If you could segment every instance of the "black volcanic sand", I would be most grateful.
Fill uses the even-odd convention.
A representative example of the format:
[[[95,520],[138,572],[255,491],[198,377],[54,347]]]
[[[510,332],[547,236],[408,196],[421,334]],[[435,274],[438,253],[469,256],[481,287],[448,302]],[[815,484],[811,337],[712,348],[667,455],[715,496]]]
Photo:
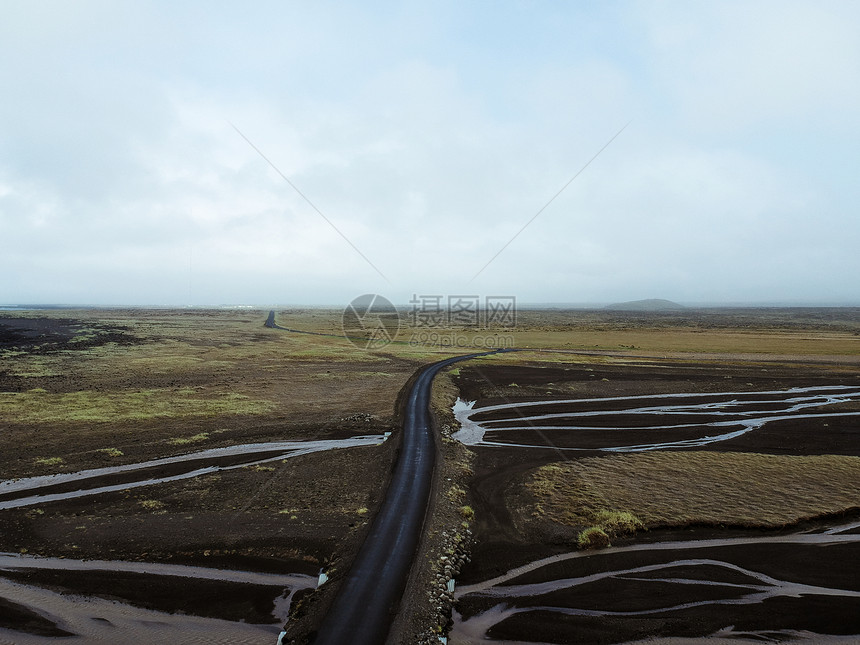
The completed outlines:
[[[324,558],[345,538],[351,539],[356,529],[366,523],[370,517],[345,515],[340,506],[355,496],[356,509],[363,498],[371,506],[381,497],[384,486],[380,473],[397,448],[393,441],[381,445],[319,452],[276,462],[260,471],[241,469],[217,472],[188,479],[40,504],[36,507],[9,508],[0,514],[0,551],[17,552],[24,548],[36,553],[79,558],[149,560],[212,566],[215,555],[226,559],[216,565],[230,568],[287,573],[317,573]],[[116,484],[129,476],[127,472],[39,488],[39,493]],[[170,464],[146,470],[146,476],[164,476],[172,474],[177,465]],[[146,513],[140,503],[155,498],[165,506]],[[212,460],[223,464],[241,462],[246,456]],[[259,554],[258,563],[245,557],[246,552]],[[275,565],[282,561],[290,563],[284,568]],[[288,514],[278,512],[283,509],[292,509]],[[5,499],[18,496],[9,492]]]
[[[274,458],[290,452],[284,449],[236,455],[229,455],[186,460],[131,470],[95,476],[54,484],[40,486],[36,491],[0,493],[0,502],[36,495],[52,495],[66,493],[72,491],[95,489],[100,487],[117,486],[148,479],[161,479],[179,475],[197,469],[212,467],[224,468],[246,464],[251,464],[267,458]]]
[[[3,572],[2,576],[21,583],[33,585],[64,593],[71,593],[122,601],[140,607],[168,613],[172,613],[178,610],[198,616],[253,623],[270,624],[275,620],[272,614],[274,606],[273,600],[283,594],[284,586],[269,586],[137,573],[103,571],[26,570]]]
[[[645,362],[631,365],[584,364],[565,367],[529,365],[464,367],[456,378],[463,400],[478,400],[478,407],[521,401],[593,398],[671,393],[746,392],[832,385],[860,385],[860,375],[853,371],[806,366],[663,363],[659,366]],[[513,615],[488,631],[491,638],[552,643],[615,643],[656,636],[702,637],[734,624],[736,630],[804,630],[826,634],[860,634],[860,598],[808,595],[770,599],[750,604],[712,604],[637,616],[569,616],[538,610]],[[598,451],[563,451],[550,448],[476,447],[470,501],[476,513],[472,560],[458,577],[458,585],[470,585],[505,573],[511,569],[542,558],[571,551],[576,532],[560,525],[557,538],[541,544],[519,531],[506,502],[524,473],[547,463],[606,454]],[[823,547],[785,544],[751,544],[740,546],[597,555],[548,566],[505,584],[519,584],[581,576],[601,570],[622,569],[687,558],[722,559],[774,578],[817,586],[860,591],[860,545],[848,544]],[[563,606],[620,611],[656,609],[715,598],[735,599],[739,594],[731,588],[681,585],[609,578],[597,583],[532,598],[483,598],[471,595],[460,599],[458,609],[465,619],[502,602],[512,607]],[[777,421],[734,439],[692,449],[795,455],[831,454],[860,455],[860,422],[855,416],[822,420]],[[799,528],[768,531],[718,527],[688,527],[643,533],[634,540],[642,542],[762,536],[790,532]],[[682,571],[685,578],[703,574],[709,579],[744,584],[745,574],[698,568]],[[650,431],[625,431],[623,445],[666,440]],[[488,438],[512,441],[526,437],[509,431]],[[549,407],[520,409],[524,415],[552,412]],[[709,402],[707,397],[692,397],[684,402]],[[613,541],[618,547],[633,542],[631,538]],[[564,388],[564,393],[545,394],[551,388]],[[811,522],[803,529],[814,530],[817,523]],[[530,432],[528,442],[535,443],[535,432]],[[592,425],[587,416],[581,425]],[[685,438],[680,430],[674,439]],[[581,435],[593,443],[597,438]]]
[[[654,637],[704,637],[731,626],[736,631],[769,631],[788,630],[807,631],[819,634],[852,635],[860,633],[860,600],[812,596],[799,598],[783,597],[745,605],[712,605],[684,610],[633,617],[609,617],[567,616],[556,613],[536,611],[517,615],[488,630],[492,638],[551,643],[578,643],[609,644]]]
[[[750,410],[763,411],[781,409],[780,402],[785,398],[784,394],[755,393],[751,392],[735,394],[733,389],[732,394],[723,398],[715,397],[701,397],[694,393],[690,397],[652,398],[646,395],[642,398],[617,400],[601,400],[596,403],[590,400],[562,403],[555,403],[551,400],[541,405],[516,408],[524,416],[534,416],[564,413],[575,419],[578,413],[589,411],[616,411],[620,412],[633,408],[643,408],[670,405],[686,405],[704,402],[708,403],[722,400],[753,401],[757,402],[743,405],[733,405],[731,411],[738,412]],[[650,414],[644,421],[641,415],[614,414],[610,423],[602,419],[602,415],[581,420],[587,425],[609,425],[613,426],[624,425],[650,424]],[[475,413],[472,418],[477,421],[484,421],[505,419],[511,416],[512,411],[503,409]],[[555,423],[550,419],[531,421],[536,425]],[[703,416],[691,412],[688,416]],[[504,427],[506,423],[499,423],[496,427]],[[820,401],[825,402],[823,395]],[[557,418],[564,421],[564,417]]]
[[[377,447],[332,450],[177,481],[0,511],[0,551],[62,558],[158,562],[271,573],[317,575],[324,567],[331,576],[321,595],[335,590],[365,535],[383,493],[398,446],[398,432]],[[45,445],[63,445],[65,431],[71,427],[75,444],[62,472],[139,462],[174,454],[249,442],[342,438],[397,430],[391,418],[368,420],[367,415],[337,418],[310,410],[299,419],[252,415],[234,415],[226,432],[222,417],[149,419],[115,424],[68,421],[45,430],[46,425],[2,422],[5,437],[15,437],[14,454],[2,479],[32,475],[32,460],[45,454]],[[125,599],[131,604],[168,611],[254,622],[272,622],[271,603],[283,594],[281,588],[108,572],[69,573],[60,570],[14,573],[15,580],[77,594],[95,594]],[[56,318],[36,318],[26,314],[1,314],[0,319],[0,353],[38,355],[58,352],[73,359],[76,352],[112,342],[119,345],[151,343],[150,336],[137,337],[135,329],[54,314]],[[236,379],[207,371],[190,374],[142,370],[105,374],[87,374],[84,384],[75,373],[26,377],[10,371],[0,358],[0,392],[25,392],[41,386],[53,395],[89,389],[96,392],[233,383]],[[234,465],[262,459],[268,452],[248,456],[224,456],[195,463],[163,464],[145,470],[94,477],[84,482],[46,486],[39,493],[57,493],[83,487],[122,485],[143,476],[166,477],[195,466]],[[60,635],[53,624],[11,597],[0,608],[0,628]],[[213,435],[205,445],[167,446],[158,438],[188,435],[190,431]],[[93,451],[114,443],[112,436],[125,436],[120,460]],[[307,614],[306,592],[297,592],[292,605],[293,616]],[[321,361],[301,366],[308,373],[332,366]],[[235,343],[271,339],[270,333],[238,338]],[[412,360],[392,359],[411,368]],[[204,345],[216,342],[203,337],[198,341]],[[195,311],[188,319],[209,315]]]
[[[567,367],[539,365],[465,365],[455,379],[464,400],[480,400],[480,407],[519,401],[553,401],[563,398],[598,398],[690,393],[747,392],[757,400],[762,396],[758,392],[788,389],[792,387],[820,387],[840,385],[860,386],[860,374],[856,369],[809,365],[787,365],[776,363],[738,364],[718,363],[706,364],[667,360],[658,364],[652,361],[628,360],[620,364],[584,362],[577,364],[577,357],[573,354]],[[545,392],[555,385],[567,385],[566,395]],[[600,410],[614,404],[622,408],[629,407],[629,401],[600,403]],[[647,406],[648,399],[642,399]]]
[[[52,621],[23,606],[1,597],[0,598],[0,625],[6,628],[35,635],[53,637],[63,637],[74,635],[61,629]]]
[[[72,558],[160,562],[247,571],[316,576],[322,568],[344,569],[362,540],[372,513],[347,515],[337,504],[348,503],[356,491],[368,493],[367,506],[374,509],[385,487],[380,473],[397,446],[389,440],[383,446],[329,451],[307,455],[275,463],[275,471],[226,471],[186,480],[68,500],[3,511],[0,517],[0,551],[19,552],[26,548],[32,553]],[[255,623],[272,623],[272,602],[282,594],[284,588],[130,573],[26,570],[18,573],[1,572],[0,576],[68,593],[116,598],[144,608]],[[29,621],[21,611],[0,607],[0,626],[37,634],[51,625]],[[165,504],[162,510],[142,512],[141,501],[154,498]],[[291,609],[300,610],[295,600]],[[290,507],[291,513],[278,512]]]
[[[829,418],[770,421],[764,426],[737,437],[705,445],[697,449],[723,452],[749,452],[788,455],[857,455],[856,446],[860,445],[860,425],[857,417],[827,417]],[[684,428],[634,431],[630,429],[577,430],[568,432],[561,430],[507,430],[499,433],[487,432],[485,440],[512,444],[544,445],[551,450],[553,446],[561,448],[573,447],[586,450],[566,451],[562,457],[555,449],[553,461],[582,457],[587,451],[594,455],[599,448],[615,446],[628,446],[695,439],[738,430],[743,426],[738,425],[725,428]],[[676,419],[665,419],[669,423],[674,423]],[[657,417],[653,423],[660,424]]]
[[[72,349],[85,349],[103,345],[110,342],[120,344],[131,344],[139,342],[125,327],[107,325],[68,318],[36,318],[0,315],[0,349],[23,351],[33,354]]]

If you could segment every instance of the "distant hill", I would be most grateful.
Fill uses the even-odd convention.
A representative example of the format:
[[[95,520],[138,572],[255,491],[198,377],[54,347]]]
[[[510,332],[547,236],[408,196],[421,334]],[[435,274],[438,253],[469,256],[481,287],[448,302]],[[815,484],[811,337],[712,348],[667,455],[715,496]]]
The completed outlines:
[[[686,309],[683,305],[664,299],[646,299],[612,304],[606,306],[605,309],[611,310],[632,311],[676,311]]]

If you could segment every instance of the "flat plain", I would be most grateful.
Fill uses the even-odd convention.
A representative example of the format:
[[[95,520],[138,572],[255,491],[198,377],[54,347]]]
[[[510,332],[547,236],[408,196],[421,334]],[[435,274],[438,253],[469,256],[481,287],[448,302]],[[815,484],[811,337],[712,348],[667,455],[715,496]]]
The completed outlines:
[[[108,310],[11,311],[0,319],[0,549],[18,564],[4,563],[0,599],[0,642],[47,642],[61,634],[78,633],[93,642],[111,642],[108,632],[59,609],[68,592],[105,598],[173,621],[159,632],[142,619],[123,625],[129,636],[170,643],[180,633],[230,634],[230,642],[270,642],[286,620],[292,642],[310,642],[334,589],[373,517],[397,451],[399,398],[414,371],[428,362],[494,345],[521,349],[465,363],[440,377],[435,399],[441,456],[433,510],[395,635],[408,643],[439,630],[451,630],[451,643],[488,637],[509,642],[623,642],[648,637],[702,637],[736,625],[732,639],[748,633],[858,635],[856,545],[850,538],[860,505],[860,402],[848,395],[860,386],[860,311],[853,309],[751,309],[640,313],[567,310],[521,311],[513,328],[401,329],[395,342],[371,351],[341,336],[340,310],[277,310],[279,325],[310,334],[264,328],[267,310]],[[467,542],[470,562],[459,572],[453,618],[429,596],[438,564],[453,534]],[[451,407],[456,398],[500,409],[474,418],[487,426],[486,444],[458,442]],[[134,562],[299,578],[252,582],[134,571]],[[830,590],[826,612],[816,605],[825,595],[806,591],[803,605],[761,588],[755,601],[725,591],[763,586],[762,578]],[[768,417],[767,421],[731,438],[700,444],[716,425]],[[723,540],[707,558],[644,546]],[[678,608],[694,586],[666,580],[709,579],[696,608]],[[566,587],[552,582],[597,571],[637,571]],[[598,528],[614,546],[593,551],[581,536]],[[545,587],[504,594],[498,589],[541,582]],[[115,562],[82,571],[62,562]],[[685,409],[668,409],[666,395],[682,395]],[[658,563],[672,574],[643,584],[654,572]],[[62,559],[39,568],[31,556]],[[712,560],[707,577],[692,561]],[[321,570],[331,580],[314,592]],[[666,606],[651,606],[655,588]],[[659,443],[653,450],[616,450]]]

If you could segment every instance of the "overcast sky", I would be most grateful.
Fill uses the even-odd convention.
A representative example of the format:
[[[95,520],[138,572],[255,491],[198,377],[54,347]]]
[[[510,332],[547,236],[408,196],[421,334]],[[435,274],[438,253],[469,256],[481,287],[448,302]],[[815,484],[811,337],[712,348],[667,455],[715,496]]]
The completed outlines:
[[[860,304],[860,2],[608,2],[429,2],[420,3],[0,1],[0,303],[205,304],[345,303],[361,293],[379,293],[404,304],[414,294],[514,295],[522,302],[608,302],[656,297],[685,302],[788,302]],[[627,124],[626,128],[499,256],[485,266],[555,194]],[[233,123],[355,247],[351,245],[231,127]]]

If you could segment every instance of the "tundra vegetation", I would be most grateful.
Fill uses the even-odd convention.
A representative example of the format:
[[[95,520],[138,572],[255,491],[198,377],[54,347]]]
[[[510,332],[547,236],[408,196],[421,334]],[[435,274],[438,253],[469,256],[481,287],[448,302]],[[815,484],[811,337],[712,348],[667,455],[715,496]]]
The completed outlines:
[[[525,485],[534,497],[537,513],[551,521],[577,527],[596,525],[611,535],[627,535],[644,528],[681,527],[693,525],[726,525],[749,528],[782,527],[822,516],[842,513],[860,508],[860,457],[837,455],[798,456],[725,452],[668,452],[656,451],[586,458],[542,466],[529,475]]]
[[[438,375],[431,404],[441,433],[438,484],[416,580],[440,580],[464,564],[473,531],[480,546],[499,534],[533,555],[548,546],[540,543],[550,524],[574,544],[584,534],[584,547],[634,539],[645,529],[693,524],[777,527],[857,507],[857,457],[832,455],[804,457],[727,452],[718,456],[693,452],[616,455],[558,463],[558,454],[528,462],[492,463],[450,438],[456,424],[449,410],[468,379],[495,369],[576,370],[595,374],[589,379],[507,377],[482,381],[478,394],[484,399],[589,396],[631,387],[641,363],[651,361],[669,367],[702,363],[728,368],[764,359],[803,376],[812,362],[818,371],[855,376],[860,364],[860,316],[856,310],[684,311],[680,312],[520,311],[516,327],[447,329],[463,346],[419,345],[408,342],[418,330],[404,327],[395,343],[367,352],[341,336],[340,310],[294,309],[276,312],[278,324],[313,335],[263,328],[268,310],[196,310],[112,309],[9,313],[0,318],[0,471],[8,479],[130,464],[208,449],[271,441],[332,439],[394,432],[393,439],[378,446],[335,450],[91,497],[0,511],[0,551],[69,557],[177,561],[315,575],[325,567],[334,587],[365,534],[383,494],[396,452],[398,395],[420,365],[470,351],[472,338],[510,338],[519,352],[486,356]],[[404,634],[429,621],[442,633],[446,616],[437,610],[441,588],[428,605],[427,589],[412,586],[403,601],[416,608],[411,624],[397,627]],[[525,556],[506,545],[489,557],[478,551],[465,575],[473,575],[490,560],[495,568],[519,565]],[[295,602],[294,629],[299,638],[314,631],[323,603]],[[668,379],[654,386],[671,392],[681,381]],[[25,327],[30,330],[4,342],[4,332]],[[498,517],[511,523],[498,531]]]

